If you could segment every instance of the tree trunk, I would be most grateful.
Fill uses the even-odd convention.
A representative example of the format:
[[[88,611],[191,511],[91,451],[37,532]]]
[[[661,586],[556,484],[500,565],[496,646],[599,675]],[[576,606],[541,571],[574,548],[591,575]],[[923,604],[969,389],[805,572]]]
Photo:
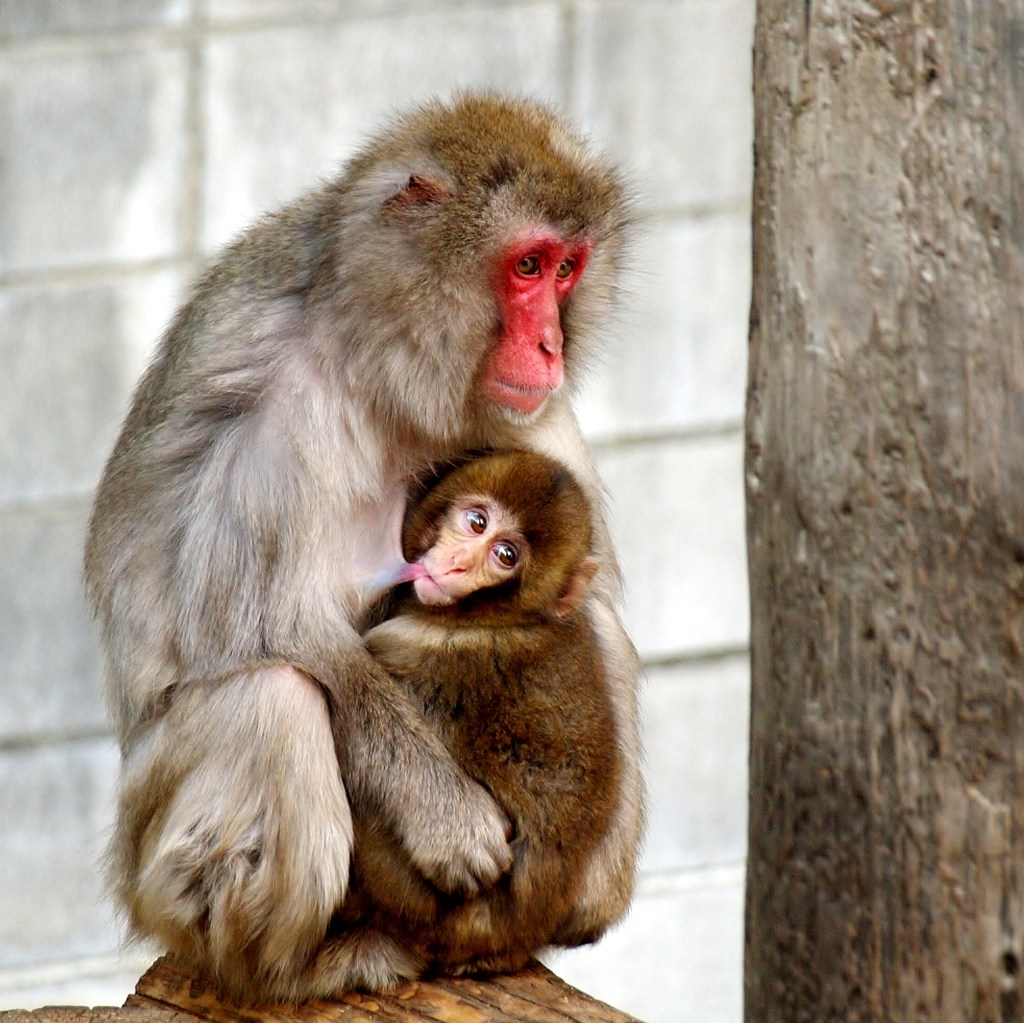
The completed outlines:
[[[984,1023],[1024,1019],[1024,0],[759,0],[755,55],[754,275],[747,430],[747,484],[753,673],[745,990],[748,1022]]]

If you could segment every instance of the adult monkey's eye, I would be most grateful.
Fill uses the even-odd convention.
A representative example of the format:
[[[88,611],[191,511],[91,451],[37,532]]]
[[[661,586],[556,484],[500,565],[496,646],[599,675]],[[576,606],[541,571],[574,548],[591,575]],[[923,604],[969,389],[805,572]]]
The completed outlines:
[[[556,272],[557,277],[564,279],[572,275],[575,268],[575,261],[572,259],[564,259],[559,265]]]
[[[486,529],[488,520],[486,515],[481,509],[468,509],[465,513],[465,519],[471,530],[476,534],[482,534]]]
[[[516,263],[516,271],[522,276],[533,276],[539,273],[540,265],[538,257],[534,256],[525,256]]]
[[[492,549],[499,563],[505,568],[509,569],[514,568],[518,561],[518,553],[515,547],[505,542],[495,543]]]

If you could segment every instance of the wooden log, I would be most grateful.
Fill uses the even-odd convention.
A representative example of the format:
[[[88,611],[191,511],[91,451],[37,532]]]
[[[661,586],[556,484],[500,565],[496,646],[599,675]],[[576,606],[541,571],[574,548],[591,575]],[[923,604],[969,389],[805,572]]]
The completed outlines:
[[[751,607],[752,694],[744,1011],[749,1023],[873,1023],[937,1021],[1004,1023],[1024,1020],[1024,317],[1024,2],[759,0],[755,58],[754,266],[746,466]]]
[[[120,1007],[98,1007],[94,1008],[63,1006],[49,1006],[33,1010],[16,1010],[0,1011],[0,1019],[5,1023],[195,1023],[195,1017],[185,1012],[157,1003],[146,1003],[141,1000],[135,1004]],[[130,996],[129,1003],[137,997]]]
[[[0,1023],[195,1023],[196,1019],[214,1023],[426,1023],[640,1023],[635,1018],[606,1005],[568,985],[537,962],[517,974],[483,978],[452,978],[407,982],[392,991],[380,994],[350,993],[335,1001],[320,1000],[298,1005],[238,1006],[222,1001],[208,984],[180,970],[169,957],[160,958],[144,975],[121,1009],[57,1007],[0,1012]]]

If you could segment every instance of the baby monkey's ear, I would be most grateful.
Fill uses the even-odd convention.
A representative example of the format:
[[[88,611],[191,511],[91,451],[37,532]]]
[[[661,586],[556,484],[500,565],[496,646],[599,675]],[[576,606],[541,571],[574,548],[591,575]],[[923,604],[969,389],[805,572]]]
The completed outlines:
[[[589,556],[582,559],[570,575],[563,591],[555,604],[554,610],[557,617],[564,617],[574,610],[585,595],[599,568],[599,562],[594,558]]]

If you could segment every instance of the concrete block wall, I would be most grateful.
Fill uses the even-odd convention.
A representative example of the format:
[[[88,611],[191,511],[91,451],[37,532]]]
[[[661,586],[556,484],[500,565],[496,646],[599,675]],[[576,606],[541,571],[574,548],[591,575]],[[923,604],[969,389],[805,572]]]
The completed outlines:
[[[205,257],[261,210],[288,198],[331,171],[392,110],[459,86],[486,85],[530,93],[558,104],[627,167],[642,198],[643,221],[624,313],[580,410],[607,481],[614,529],[627,579],[627,618],[649,670],[644,699],[651,821],[639,896],[628,921],[596,947],[554,955],[551,963],[566,979],[650,1021],[739,1021],[748,675],[741,432],[749,282],[750,64],[754,0],[67,0],[0,0],[0,653],[0,1007],[121,1002],[152,952],[120,949],[117,925],[102,896],[99,865],[118,762],[101,701],[97,644],[80,592],[80,551],[90,496],[134,382],[187,281]]]

